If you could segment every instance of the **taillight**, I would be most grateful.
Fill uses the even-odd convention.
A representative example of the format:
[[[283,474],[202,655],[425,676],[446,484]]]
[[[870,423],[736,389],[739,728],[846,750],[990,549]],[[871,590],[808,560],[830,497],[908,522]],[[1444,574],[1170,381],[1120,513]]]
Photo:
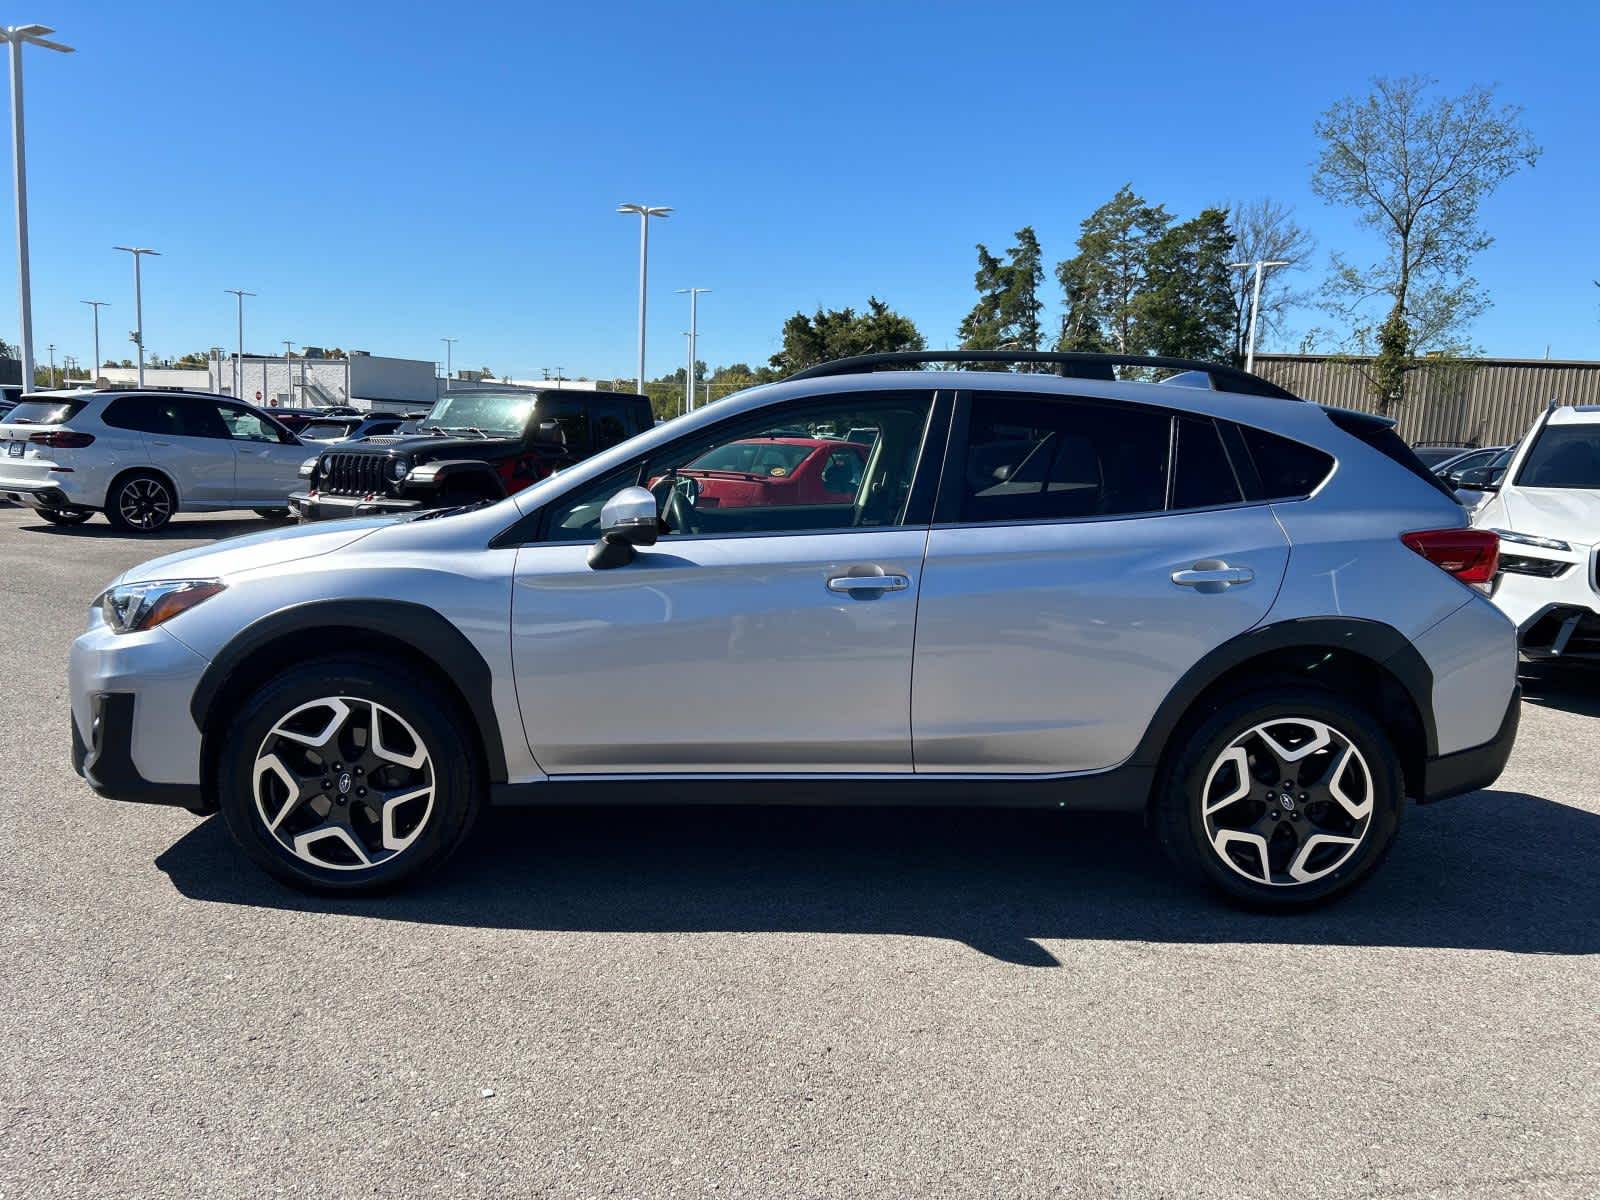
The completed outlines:
[[[1493,532],[1488,530],[1459,528],[1407,532],[1400,537],[1408,547],[1465,584],[1487,584],[1492,580],[1498,568],[1500,538]]]
[[[95,441],[92,434],[62,430],[49,432],[31,434],[28,439],[31,443],[54,448],[85,448]]]

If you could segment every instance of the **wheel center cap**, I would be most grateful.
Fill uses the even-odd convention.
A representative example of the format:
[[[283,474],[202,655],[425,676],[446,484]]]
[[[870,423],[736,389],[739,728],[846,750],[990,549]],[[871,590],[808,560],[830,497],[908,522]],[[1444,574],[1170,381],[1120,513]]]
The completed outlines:
[[[1278,799],[1280,807],[1286,812],[1291,812],[1295,809],[1296,803],[1294,796],[1287,792],[1283,792]]]
[[[341,795],[348,794],[352,788],[353,782],[353,776],[349,773],[342,773],[338,779],[338,789]]]

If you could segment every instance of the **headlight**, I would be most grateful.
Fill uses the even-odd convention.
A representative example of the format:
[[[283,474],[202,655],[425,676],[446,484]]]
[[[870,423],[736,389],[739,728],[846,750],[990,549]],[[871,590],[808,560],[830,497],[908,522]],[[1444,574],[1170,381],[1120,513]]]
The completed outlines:
[[[397,482],[403,480],[409,472],[410,468],[410,462],[405,458],[401,457],[394,460],[390,469],[391,478]]]
[[[217,580],[167,580],[115,585],[103,592],[95,601],[107,623],[115,633],[127,633],[149,629],[165,622],[224,590],[225,585]]]
[[[1503,541],[1561,552],[1571,552],[1570,543],[1559,539],[1547,538],[1500,529],[1493,529]]]
[[[319,456],[314,456],[303,461],[298,470],[299,476],[303,478],[310,478],[315,473],[319,460]]]

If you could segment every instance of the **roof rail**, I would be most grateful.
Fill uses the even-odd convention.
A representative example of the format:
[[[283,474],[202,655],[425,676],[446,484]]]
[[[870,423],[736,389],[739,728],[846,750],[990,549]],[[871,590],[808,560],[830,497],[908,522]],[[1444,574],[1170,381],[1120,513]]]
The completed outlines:
[[[912,366],[924,363],[1034,363],[1054,366],[1061,377],[1115,381],[1115,366],[1163,368],[1205,374],[1213,389],[1283,399],[1301,399],[1281,387],[1237,367],[1182,358],[1114,353],[1016,351],[1004,350],[955,350],[951,351],[899,351],[854,356],[823,363],[801,370],[787,378],[799,380],[869,372],[887,368]]]

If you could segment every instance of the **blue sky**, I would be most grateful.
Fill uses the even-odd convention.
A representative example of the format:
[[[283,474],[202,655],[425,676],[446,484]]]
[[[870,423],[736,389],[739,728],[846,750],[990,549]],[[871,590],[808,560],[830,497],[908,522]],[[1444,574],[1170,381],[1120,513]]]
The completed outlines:
[[[949,344],[972,295],[975,241],[1003,248],[1020,225],[1035,225],[1050,263],[1070,254],[1080,220],[1124,182],[1183,216],[1209,204],[1267,195],[1291,203],[1320,239],[1318,278],[1330,249],[1363,250],[1352,213],[1325,206],[1308,191],[1315,116],[1375,74],[1432,73],[1451,91],[1482,81],[1521,106],[1546,155],[1493,196],[1481,216],[1498,241],[1476,265],[1495,302],[1473,333],[1489,353],[1600,359],[1600,134],[1594,49],[1600,42],[1600,8],[1568,4],[1077,4],[463,4],[37,3],[6,18],[54,25],[76,55],[27,51],[27,103],[36,353],[91,355],[88,298],[103,299],[102,353],[122,357],[133,316],[131,267],[115,242],[160,248],[145,272],[146,345],[163,356],[234,341],[233,286],[261,293],[247,308],[247,348],[309,343],[442,359],[441,335],[458,336],[455,363],[527,375],[558,364],[569,374],[632,374],[638,220],[613,213],[620,200],[674,205],[675,215],[652,226],[649,374],[665,373],[683,360],[687,285],[715,289],[701,300],[702,359],[761,362],[777,348],[780,323],[796,309],[863,303],[874,292],[917,321],[934,346]],[[0,249],[0,337],[16,340],[14,253]],[[0,200],[10,246],[11,189]]]

